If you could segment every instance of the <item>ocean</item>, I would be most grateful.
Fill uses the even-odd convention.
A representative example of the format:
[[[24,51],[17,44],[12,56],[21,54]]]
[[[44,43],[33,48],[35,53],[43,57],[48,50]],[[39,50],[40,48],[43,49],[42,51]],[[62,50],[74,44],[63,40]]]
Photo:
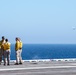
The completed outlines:
[[[24,44],[22,50],[22,59],[25,60],[39,59],[59,59],[72,58],[76,58],[76,44]],[[13,60],[16,60],[15,55],[15,46],[13,43],[11,46],[11,58],[9,59]]]

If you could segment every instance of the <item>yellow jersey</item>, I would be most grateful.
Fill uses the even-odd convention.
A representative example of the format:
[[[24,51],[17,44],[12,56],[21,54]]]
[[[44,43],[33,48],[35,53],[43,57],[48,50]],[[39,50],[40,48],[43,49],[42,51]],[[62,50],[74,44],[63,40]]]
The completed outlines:
[[[8,42],[4,43],[4,50],[10,50],[10,44],[11,43]]]
[[[19,50],[19,41],[16,41],[15,48],[15,50]]]
[[[0,50],[1,48],[2,42],[0,40]]]
[[[5,50],[4,49],[5,40],[1,40],[1,49]]]
[[[22,49],[23,43],[22,45],[22,41],[20,41],[19,44],[19,49]]]

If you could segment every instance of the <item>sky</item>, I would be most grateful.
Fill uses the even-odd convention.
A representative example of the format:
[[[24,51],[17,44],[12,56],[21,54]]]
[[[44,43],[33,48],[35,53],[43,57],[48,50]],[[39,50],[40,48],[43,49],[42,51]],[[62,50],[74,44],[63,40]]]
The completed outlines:
[[[11,43],[15,43],[15,37],[20,37],[23,43],[28,44],[76,44],[76,29],[72,29],[75,27],[76,27],[76,0],[0,0],[0,40],[2,36],[5,36],[5,38],[8,38]]]

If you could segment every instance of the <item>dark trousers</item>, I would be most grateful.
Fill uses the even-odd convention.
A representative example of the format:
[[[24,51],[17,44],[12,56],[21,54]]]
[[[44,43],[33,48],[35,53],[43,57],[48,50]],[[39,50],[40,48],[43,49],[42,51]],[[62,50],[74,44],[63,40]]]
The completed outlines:
[[[0,65],[2,61],[3,51],[4,50],[0,49]]]
[[[4,50],[4,64],[5,66],[7,62],[8,66],[10,62],[10,50]]]

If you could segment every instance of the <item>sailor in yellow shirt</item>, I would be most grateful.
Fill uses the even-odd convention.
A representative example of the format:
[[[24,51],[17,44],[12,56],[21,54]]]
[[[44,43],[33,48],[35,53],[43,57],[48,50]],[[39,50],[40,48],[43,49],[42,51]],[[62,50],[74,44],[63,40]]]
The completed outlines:
[[[19,60],[20,58],[19,63],[20,64],[22,64],[22,55],[21,57],[22,52],[22,48],[23,44],[20,38],[18,38],[19,42],[19,50],[20,52],[19,57],[20,55]]]
[[[2,51],[1,46],[2,44],[0,40],[0,64],[1,66],[2,58]]]
[[[0,42],[0,65],[1,65],[3,53],[4,53],[3,50],[4,52],[4,48],[5,38],[6,37],[2,36],[2,40]]]
[[[22,59],[21,56],[20,45],[19,38],[16,38],[15,50],[16,52],[16,61],[15,65],[16,65],[20,64],[22,60],[20,59]]]
[[[4,40],[6,41],[4,44],[4,65],[7,65],[5,64],[10,65],[10,42],[9,44],[8,39]]]

